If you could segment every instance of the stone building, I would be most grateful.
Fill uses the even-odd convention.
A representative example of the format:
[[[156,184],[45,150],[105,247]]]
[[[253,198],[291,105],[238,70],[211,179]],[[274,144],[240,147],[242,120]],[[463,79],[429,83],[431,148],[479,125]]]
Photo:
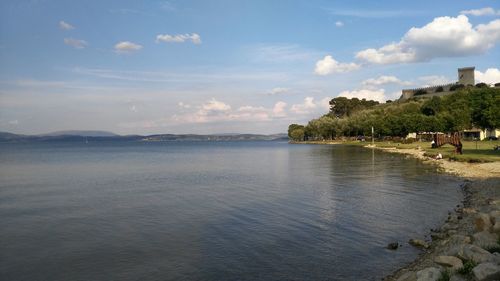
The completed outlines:
[[[400,100],[406,100],[412,98],[428,97],[437,96],[442,96],[451,94],[463,86],[471,86],[475,85],[475,80],[474,73],[475,67],[466,67],[458,69],[458,81],[454,83],[419,88],[409,89],[403,89],[401,94]]]

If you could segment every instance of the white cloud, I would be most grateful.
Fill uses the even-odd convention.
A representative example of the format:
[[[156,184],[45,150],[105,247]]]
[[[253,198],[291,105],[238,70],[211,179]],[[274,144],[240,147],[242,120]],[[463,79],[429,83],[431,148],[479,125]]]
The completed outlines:
[[[197,110],[194,112],[190,112],[185,114],[177,115],[177,114],[172,117],[173,121],[184,123],[204,123],[214,121],[221,121],[226,119],[230,117],[231,106],[225,103],[212,98],[212,99],[206,102],[199,106],[196,106]],[[191,106],[186,107],[182,102],[178,105],[184,108],[190,108]]]
[[[479,83],[484,83],[491,84],[500,83],[500,70],[496,68],[488,68],[485,72],[477,71],[476,69],[475,74],[475,80]]]
[[[340,96],[348,98],[356,98],[360,99],[373,100],[381,102],[385,102],[386,98],[384,89],[370,90],[372,89],[360,89],[362,90],[345,91],[341,92],[338,96]]]
[[[409,85],[413,83],[407,81],[403,81],[394,76],[387,76],[383,75],[376,78],[374,78],[368,79],[362,82],[363,85],[368,87],[379,86],[387,84]]]
[[[278,87],[274,88],[267,92],[268,95],[273,95],[284,94],[289,92],[289,90],[290,89],[281,87]]]
[[[329,102],[330,102],[332,98],[328,97],[326,97],[321,100],[320,101],[318,105],[321,108],[327,111],[331,110],[330,109],[330,105]]]
[[[68,23],[64,21],[60,21],[59,24],[59,28],[65,30],[70,30],[75,29],[75,27]]]
[[[333,58],[332,56],[328,55],[322,59],[316,62],[315,73],[318,75],[326,75],[336,73],[341,73],[348,72],[359,69],[360,65],[353,63],[340,63]]]
[[[298,104],[293,104],[290,109],[290,112],[300,115],[311,114],[321,114],[329,111],[330,107],[329,102],[331,99],[331,97],[325,97],[318,101],[317,101],[312,97],[306,97],[302,103]]]
[[[345,24],[341,21],[336,21],[335,24],[337,27],[343,27],[344,25]]]
[[[306,97],[304,100],[304,102],[300,104],[293,104],[290,110],[294,113],[299,114],[305,114],[309,113],[317,107],[316,103],[314,102],[314,98],[312,97]]]
[[[85,40],[76,39],[72,38],[64,38],[64,44],[71,46],[77,49],[81,49],[85,48],[88,44]]]
[[[228,104],[218,101],[214,98],[211,99],[211,100],[201,106],[201,111],[205,112],[203,113],[218,112],[223,112],[228,111],[232,108]]]
[[[423,76],[418,78],[418,80],[424,83],[423,85],[419,85],[420,87],[424,87],[440,85],[448,84],[453,82],[453,81],[444,76],[432,75],[430,76]]]
[[[180,34],[176,35],[162,34],[157,35],[156,40],[157,43],[161,42],[174,43],[182,43],[187,41],[191,41],[194,44],[201,44],[201,38],[198,34],[194,33],[190,34]]]
[[[480,16],[489,16],[500,15],[500,10],[496,10],[496,12],[493,8],[489,7],[484,7],[486,8],[477,9],[465,10],[460,12],[460,13],[465,15]]]
[[[361,51],[356,54],[356,58],[364,62],[376,64],[410,63],[415,62],[428,61],[434,58],[443,57],[453,57],[475,55],[483,53],[494,46],[500,39],[500,19],[492,21],[486,24],[481,24],[473,27],[466,15],[460,15],[456,17],[439,17],[421,28],[414,27],[409,30],[398,43],[392,43],[377,49],[372,48]]]
[[[278,101],[274,106],[272,111],[273,115],[273,116],[278,117],[285,117],[286,115],[286,109],[287,103],[286,103],[282,101]]]
[[[142,49],[142,46],[138,44],[133,43],[128,41],[124,41],[117,43],[114,47],[115,51],[118,53],[131,53],[139,50]]]

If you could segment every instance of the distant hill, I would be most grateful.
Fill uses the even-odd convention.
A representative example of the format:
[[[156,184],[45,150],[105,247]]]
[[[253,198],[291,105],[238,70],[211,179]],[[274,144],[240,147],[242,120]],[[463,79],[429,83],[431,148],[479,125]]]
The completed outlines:
[[[12,140],[20,138],[27,137],[24,135],[14,134],[12,133],[4,132],[0,132],[0,140]]]
[[[270,135],[254,134],[220,134],[214,135],[178,134],[161,134],[144,136],[138,135],[132,135],[122,136],[103,131],[59,131],[48,134],[38,135],[22,135],[5,132],[0,132],[0,142],[36,142],[59,141],[74,141],[85,142],[108,141],[146,141],[150,142],[173,141],[287,141],[288,137],[287,134],[274,134]]]
[[[113,137],[120,136],[111,132],[104,131],[90,130],[66,130],[64,131],[59,131],[53,132],[46,134],[42,134],[38,136],[74,136],[93,137]]]
[[[162,134],[158,135],[152,135],[143,137],[142,141],[267,141],[288,140],[288,134],[274,134],[270,135],[252,134],[227,134],[207,135],[185,134],[180,135],[172,134]]]

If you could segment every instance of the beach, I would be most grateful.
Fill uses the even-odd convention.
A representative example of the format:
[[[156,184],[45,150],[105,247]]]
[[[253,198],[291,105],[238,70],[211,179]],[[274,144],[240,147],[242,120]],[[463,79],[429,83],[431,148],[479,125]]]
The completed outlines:
[[[463,178],[472,179],[500,178],[500,162],[474,163],[451,161],[444,159],[435,159],[425,155],[426,151],[422,149],[411,149],[391,147],[380,147],[369,145],[364,147],[378,149],[389,152],[403,154],[418,158],[427,163],[439,166],[444,172],[456,175]]]

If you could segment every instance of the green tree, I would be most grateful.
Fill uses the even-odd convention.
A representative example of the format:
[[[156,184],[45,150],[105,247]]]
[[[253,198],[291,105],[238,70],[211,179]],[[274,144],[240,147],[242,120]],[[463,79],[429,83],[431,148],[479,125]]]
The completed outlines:
[[[288,136],[291,140],[296,141],[304,141],[305,139],[305,128],[303,125],[295,124],[290,124],[288,128]]]
[[[355,98],[349,99],[345,97],[338,97],[333,99],[329,102],[330,106],[330,115],[333,117],[342,118],[351,116],[354,113],[361,110],[370,108],[374,106],[379,104],[379,102],[371,100],[361,99]]]
[[[469,91],[470,100],[471,118],[474,125],[479,127],[483,129],[488,128],[500,128],[500,89],[488,88],[477,88]]]
[[[302,128],[297,128],[292,131],[291,134],[290,138],[294,141],[303,141],[304,139],[304,129]]]
[[[435,115],[441,111],[442,109],[442,107],[441,98],[435,96],[429,99],[430,100],[425,101],[421,108],[421,112],[425,115],[429,116],[431,115]]]

